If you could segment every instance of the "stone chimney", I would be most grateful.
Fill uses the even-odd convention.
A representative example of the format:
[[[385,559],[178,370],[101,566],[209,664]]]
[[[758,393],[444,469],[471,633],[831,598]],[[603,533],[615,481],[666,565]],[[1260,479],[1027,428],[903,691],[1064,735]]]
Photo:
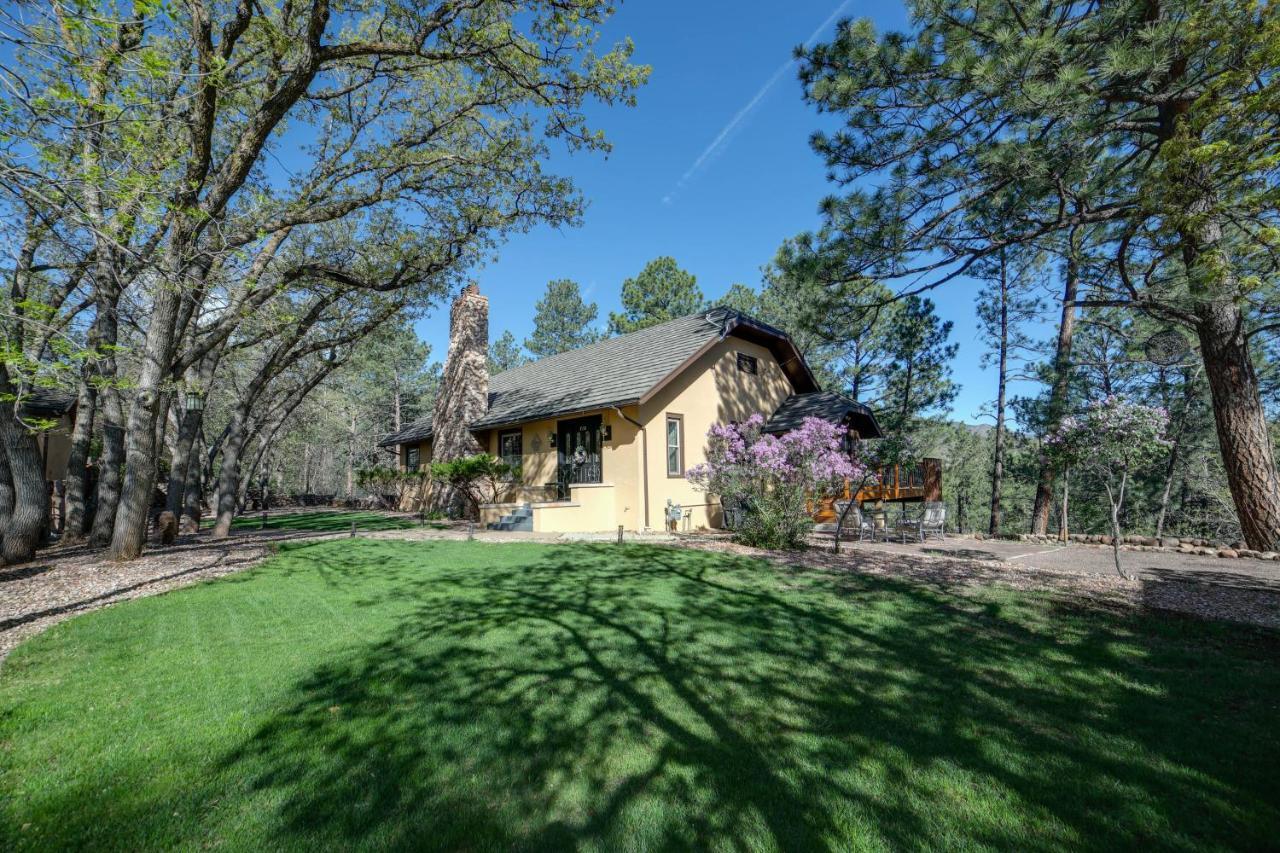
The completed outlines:
[[[478,285],[472,283],[467,285],[453,302],[450,318],[450,340],[440,388],[433,409],[431,461],[449,461],[477,454],[485,450],[473,436],[468,426],[488,411],[488,298],[480,294]],[[433,508],[445,512],[451,517],[460,517],[467,511],[468,503],[462,495],[447,487],[436,489],[431,503]]]

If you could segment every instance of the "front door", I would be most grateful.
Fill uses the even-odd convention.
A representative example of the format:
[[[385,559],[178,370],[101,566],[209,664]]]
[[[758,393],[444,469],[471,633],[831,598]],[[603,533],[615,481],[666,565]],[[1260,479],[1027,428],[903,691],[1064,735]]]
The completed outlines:
[[[577,483],[602,483],[601,437],[602,417],[596,416],[558,422],[557,444],[558,452],[558,498],[563,499],[568,497],[569,485]]]

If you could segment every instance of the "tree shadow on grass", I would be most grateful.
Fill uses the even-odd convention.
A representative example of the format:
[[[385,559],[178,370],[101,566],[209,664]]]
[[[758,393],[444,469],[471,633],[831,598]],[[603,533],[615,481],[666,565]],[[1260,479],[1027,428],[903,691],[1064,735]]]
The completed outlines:
[[[269,844],[455,848],[732,848],[818,850],[856,846],[1066,848],[1265,846],[1280,828],[1271,779],[1280,751],[1268,714],[1276,696],[1275,637],[1189,622],[1159,623],[1081,605],[991,593],[965,596],[886,579],[779,568],[741,559],[664,548],[581,545],[537,551],[543,557],[523,567],[413,571],[380,565],[396,579],[361,604],[405,607],[396,628],[347,659],[325,663],[296,685],[292,702],[223,760],[222,767],[278,807]],[[366,556],[319,546],[313,556],[329,583],[358,587],[369,570]],[[1257,644],[1241,659],[1240,641]]]

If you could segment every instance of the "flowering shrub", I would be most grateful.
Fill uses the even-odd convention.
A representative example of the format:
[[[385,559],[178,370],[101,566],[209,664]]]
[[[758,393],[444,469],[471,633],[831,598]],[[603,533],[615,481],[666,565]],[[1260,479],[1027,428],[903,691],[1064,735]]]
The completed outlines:
[[[1082,416],[1064,418],[1059,427],[1045,439],[1047,453],[1064,468],[1085,471],[1100,479],[1109,498],[1115,565],[1121,577],[1127,577],[1120,564],[1120,516],[1131,474],[1140,467],[1155,461],[1171,444],[1164,436],[1169,421],[1166,409],[1131,403],[1113,395],[1090,404]]]
[[[846,479],[858,480],[866,476],[865,466],[851,459],[842,448],[842,429],[836,425],[817,418],[806,418],[801,427],[779,437],[762,433],[764,418],[756,413],[743,423],[715,425],[708,432],[708,461],[686,471],[686,478],[700,489],[718,496],[726,506],[735,504],[746,508],[745,517],[736,533],[743,543],[769,548],[801,548],[812,525],[808,503],[841,493]]]

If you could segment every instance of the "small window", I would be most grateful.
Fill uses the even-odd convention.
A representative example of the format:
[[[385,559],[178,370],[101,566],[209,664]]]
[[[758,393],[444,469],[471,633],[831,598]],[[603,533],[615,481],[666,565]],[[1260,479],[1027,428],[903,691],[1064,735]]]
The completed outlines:
[[[749,374],[754,375],[758,374],[758,359],[754,356],[739,352],[737,355],[737,366],[739,371]]]
[[[499,439],[499,456],[504,463],[513,467],[522,467],[522,430],[513,430],[500,433]]]
[[[682,477],[684,473],[683,444],[683,419],[681,415],[668,413],[666,422],[667,473],[669,477]]]
[[[419,470],[420,466],[420,446],[407,446],[405,450],[405,470],[408,472],[415,472]]]

